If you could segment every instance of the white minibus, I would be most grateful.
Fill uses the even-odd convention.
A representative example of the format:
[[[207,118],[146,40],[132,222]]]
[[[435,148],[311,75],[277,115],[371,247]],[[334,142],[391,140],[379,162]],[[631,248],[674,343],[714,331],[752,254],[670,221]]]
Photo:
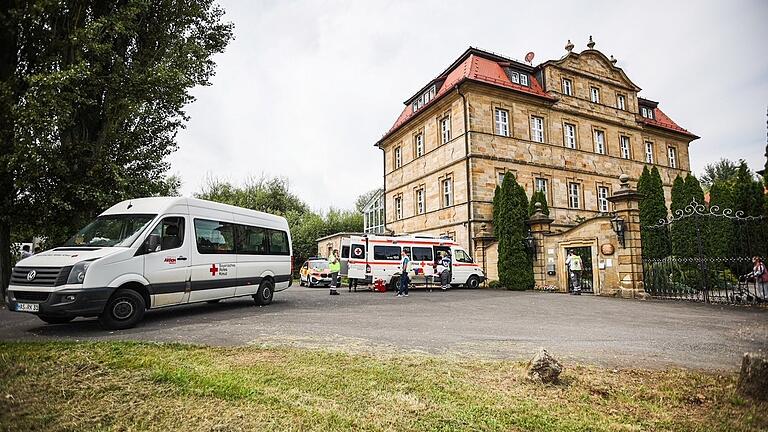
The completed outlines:
[[[8,310],[35,314],[47,323],[66,323],[77,317],[97,317],[102,326],[109,329],[130,328],[140,321],[148,309],[199,302],[214,302],[231,297],[252,296],[258,305],[266,305],[272,302],[274,292],[289,288],[292,280],[292,249],[290,232],[285,218],[265,213],[203,200],[180,197],[158,197],[126,200],[108,209],[61,246],[19,261],[13,269],[8,290]]]

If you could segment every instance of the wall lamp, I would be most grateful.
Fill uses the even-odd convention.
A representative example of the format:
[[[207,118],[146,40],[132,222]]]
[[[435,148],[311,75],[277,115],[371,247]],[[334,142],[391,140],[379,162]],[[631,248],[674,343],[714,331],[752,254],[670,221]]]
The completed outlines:
[[[624,219],[623,219],[617,215],[613,215],[615,216],[611,220],[611,224],[613,229],[617,235],[619,242],[623,249],[625,246],[625,237],[626,225]]]

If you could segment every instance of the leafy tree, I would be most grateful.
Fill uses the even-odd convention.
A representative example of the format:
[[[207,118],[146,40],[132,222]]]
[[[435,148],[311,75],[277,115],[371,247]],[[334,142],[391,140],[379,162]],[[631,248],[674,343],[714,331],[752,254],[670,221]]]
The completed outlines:
[[[545,193],[542,191],[535,191],[532,196],[529,205],[529,215],[533,215],[536,210],[535,206],[536,202],[541,203],[541,210],[544,215],[549,216],[550,212],[549,210]]]
[[[729,257],[733,253],[732,246],[734,239],[734,224],[729,218],[723,217],[709,218],[708,230],[706,235],[707,245],[707,257],[724,258]],[[715,214],[719,214],[725,209],[731,209],[733,206],[733,200],[731,186],[727,181],[719,180],[711,184],[709,208],[715,210]]]
[[[165,176],[168,166],[165,157],[176,149],[176,134],[188,119],[183,108],[194,101],[189,89],[199,85],[208,85],[215,68],[212,55],[223,51],[232,37],[232,24],[222,22],[223,11],[210,0],[72,0],[67,2],[11,0],[0,5],[0,288],[8,285],[10,266],[10,241],[13,233],[30,232],[47,237],[51,246],[59,243],[100,211],[118,201],[131,197],[163,194],[175,189]]]
[[[716,162],[707,164],[701,177],[701,184],[708,190],[715,182],[720,181],[722,186],[732,185],[735,181],[738,170],[738,165],[734,162],[724,158]]]
[[[638,191],[643,195],[639,204],[641,227],[648,227],[658,225],[660,221],[667,217],[667,210],[663,188],[663,183],[658,169],[655,166],[650,170],[645,166],[638,182]],[[668,231],[662,227],[657,229],[645,229],[641,231],[643,251],[643,258],[658,259],[670,255]]]
[[[355,203],[355,207],[358,212],[362,213],[365,207],[371,200],[376,194],[382,192],[382,188],[378,188],[373,190],[372,190],[362,194],[356,199]]]
[[[531,257],[526,249],[524,241],[526,234],[526,223],[528,216],[528,200],[525,191],[512,174],[506,174],[501,187],[497,187],[494,199],[494,231],[498,241],[498,270],[500,283],[508,289],[515,290],[533,289],[534,284],[534,277]]]

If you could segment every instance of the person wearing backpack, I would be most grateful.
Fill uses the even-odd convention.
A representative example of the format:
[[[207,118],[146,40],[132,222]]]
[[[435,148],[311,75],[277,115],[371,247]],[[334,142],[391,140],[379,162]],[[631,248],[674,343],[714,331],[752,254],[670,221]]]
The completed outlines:
[[[768,271],[760,256],[755,256],[752,260],[754,265],[753,270],[749,275],[752,278],[754,278],[756,286],[756,295],[762,300],[768,300]]]

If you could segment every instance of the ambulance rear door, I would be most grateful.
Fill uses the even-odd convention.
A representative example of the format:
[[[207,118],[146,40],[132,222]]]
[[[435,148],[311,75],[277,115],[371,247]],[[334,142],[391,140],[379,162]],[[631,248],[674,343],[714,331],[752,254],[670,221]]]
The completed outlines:
[[[348,277],[348,270],[350,254],[350,249],[351,239],[346,237],[341,239],[340,264],[340,276]]]
[[[349,240],[349,248],[348,273],[347,277],[351,279],[359,279],[361,280],[366,278],[367,268],[367,239],[360,237],[351,237]]]

